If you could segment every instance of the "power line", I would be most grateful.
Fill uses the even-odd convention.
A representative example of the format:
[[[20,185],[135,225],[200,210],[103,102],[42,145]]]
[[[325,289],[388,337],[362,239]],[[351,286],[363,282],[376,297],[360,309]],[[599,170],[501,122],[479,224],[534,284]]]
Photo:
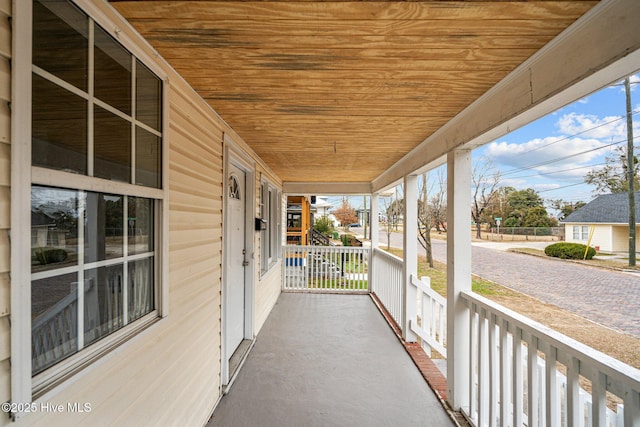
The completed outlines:
[[[502,177],[523,171],[532,169],[537,167],[542,166],[564,160],[592,152],[596,151],[626,142],[626,139],[625,139],[591,149],[576,153],[548,160],[527,166],[522,167],[513,169],[504,173],[499,173]]]
[[[554,174],[566,172],[580,169],[591,168],[606,165],[606,163],[600,163],[596,164],[593,164],[575,167],[567,169],[553,171],[547,172],[543,172],[530,175],[521,176],[513,177],[513,179],[518,178],[524,178],[541,176]]]
[[[533,152],[557,143],[563,141],[568,140],[575,137],[592,131],[599,128],[615,122],[620,121],[627,117],[623,116],[612,120],[593,127],[582,131],[572,135],[566,136],[562,138],[543,145],[538,147],[533,148],[527,151],[520,153],[521,155]],[[640,113],[640,110],[636,110],[631,114],[634,115]]]
[[[578,182],[580,183],[576,183],[563,186],[555,188],[544,190],[537,191],[537,193],[541,193],[558,190],[562,189],[576,186],[581,185],[588,185],[587,183],[583,182]]]

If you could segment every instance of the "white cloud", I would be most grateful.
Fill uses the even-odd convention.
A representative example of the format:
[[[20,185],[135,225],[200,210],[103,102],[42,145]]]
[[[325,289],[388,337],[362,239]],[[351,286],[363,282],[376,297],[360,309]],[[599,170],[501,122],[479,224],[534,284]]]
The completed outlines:
[[[588,162],[602,155],[601,150],[589,151],[606,145],[596,139],[584,139],[578,138],[564,139],[560,137],[553,136],[544,138],[537,138],[522,144],[503,142],[494,142],[488,145],[486,152],[487,156],[495,162],[515,168],[532,167],[536,170],[543,172],[551,170],[556,170],[560,167],[575,166]],[[547,167],[544,163],[552,161],[551,166]]]
[[[562,115],[557,121],[556,126],[561,134],[566,135],[579,135],[582,137],[586,137],[602,139],[611,139],[618,141],[626,136],[626,122],[623,117],[617,116],[608,116],[603,118],[593,115],[573,113]]]

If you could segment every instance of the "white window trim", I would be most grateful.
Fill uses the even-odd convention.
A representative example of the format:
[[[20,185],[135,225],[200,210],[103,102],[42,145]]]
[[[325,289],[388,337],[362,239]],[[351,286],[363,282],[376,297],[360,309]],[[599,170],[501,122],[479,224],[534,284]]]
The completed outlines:
[[[267,221],[267,229],[260,233],[260,257],[260,277],[266,275],[278,262],[281,257],[281,237],[282,205],[281,201],[282,197],[282,190],[265,177],[262,177],[260,181],[260,214],[262,218]],[[263,269],[263,258],[267,260],[266,264]]]
[[[31,166],[31,156],[32,60],[32,1],[17,1],[13,3],[12,25],[12,99],[11,134],[11,313],[11,403],[31,403],[34,399],[34,391],[42,395],[66,383],[68,378],[87,371],[86,367],[149,326],[160,318],[167,316],[169,307],[168,268],[169,202],[169,96],[168,77],[160,65],[140,50],[132,39],[119,37],[120,29],[111,24],[106,16],[88,2],[80,1],[78,5],[87,15],[131,52],[133,56],[155,73],[162,80],[162,146],[161,169],[162,189],[154,189],[36,167]],[[151,313],[137,320],[134,325],[120,330],[101,340],[82,353],[73,355],[47,370],[47,380],[34,388],[40,374],[32,378],[31,363],[31,264],[30,215],[26,215],[31,209],[31,185],[37,184],[68,187],[69,178],[74,181],[74,189],[146,197],[159,200],[156,216],[156,272],[156,309]],[[14,419],[20,418],[22,413],[11,414]]]

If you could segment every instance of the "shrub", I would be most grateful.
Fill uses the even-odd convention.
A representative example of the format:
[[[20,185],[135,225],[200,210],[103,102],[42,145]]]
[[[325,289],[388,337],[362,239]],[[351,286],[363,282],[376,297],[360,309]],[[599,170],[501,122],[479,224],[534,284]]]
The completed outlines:
[[[68,255],[66,251],[62,249],[41,249],[35,252],[36,258],[41,265],[44,265],[52,263],[56,263],[61,262],[66,260]]]
[[[550,245],[545,248],[545,255],[565,259],[575,259],[582,260],[585,256],[585,249],[586,251],[586,259],[589,260],[597,253],[593,247],[589,247],[588,250],[586,245],[575,243],[561,242]]]
[[[333,230],[333,223],[327,216],[323,216],[319,218],[316,218],[313,227],[318,232],[331,237]]]

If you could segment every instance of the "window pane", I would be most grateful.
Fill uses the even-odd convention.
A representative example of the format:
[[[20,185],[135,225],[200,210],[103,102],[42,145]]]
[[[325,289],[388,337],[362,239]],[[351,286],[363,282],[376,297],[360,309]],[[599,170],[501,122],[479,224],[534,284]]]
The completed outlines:
[[[95,29],[95,48],[94,52],[95,58],[94,74],[95,88],[95,96],[99,99],[129,115],[131,114],[131,80],[132,76],[131,69],[132,55],[96,24]]]
[[[122,257],[123,255],[123,222],[124,220],[123,215],[124,207],[123,202],[124,196],[109,195],[89,192],[86,196],[85,241],[85,262],[87,263]]]
[[[161,131],[161,83],[160,79],[152,73],[138,60],[136,63],[136,119],[142,122],[156,130]]]
[[[128,251],[129,255],[153,251],[154,241],[153,237],[154,225],[154,219],[153,200],[149,199],[133,197],[128,197]]]
[[[152,134],[141,128],[136,127],[136,184],[157,188],[161,188],[161,151],[160,138]]]
[[[86,174],[87,169],[87,101],[56,85],[34,74],[33,79],[32,130],[32,165]]]
[[[69,2],[57,0],[38,0],[33,2],[33,63],[39,67],[51,73],[82,90],[87,91],[88,61],[88,18]],[[34,89],[34,94],[38,93]]]
[[[32,374],[35,375],[65,358],[77,351],[77,273],[72,273],[39,280],[32,281],[31,286],[32,351]]]
[[[78,244],[78,207],[76,191],[34,186],[31,191],[31,272],[37,272],[59,268],[77,264]]]
[[[122,297],[123,275],[123,265],[115,265],[85,271],[85,288],[84,299],[85,307],[84,314],[85,318],[84,335],[85,346],[121,328],[123,324],[123,301]]]
[[[116,181],[131,182],[131,123],[95,105],[94,156],[94,176]]]
[[[153,267],[154,257],[148,258],[129,263],[128,268],[128,278],[129,282],[128,295],[128,321],[131,322],[151,312],[154,308]]]

